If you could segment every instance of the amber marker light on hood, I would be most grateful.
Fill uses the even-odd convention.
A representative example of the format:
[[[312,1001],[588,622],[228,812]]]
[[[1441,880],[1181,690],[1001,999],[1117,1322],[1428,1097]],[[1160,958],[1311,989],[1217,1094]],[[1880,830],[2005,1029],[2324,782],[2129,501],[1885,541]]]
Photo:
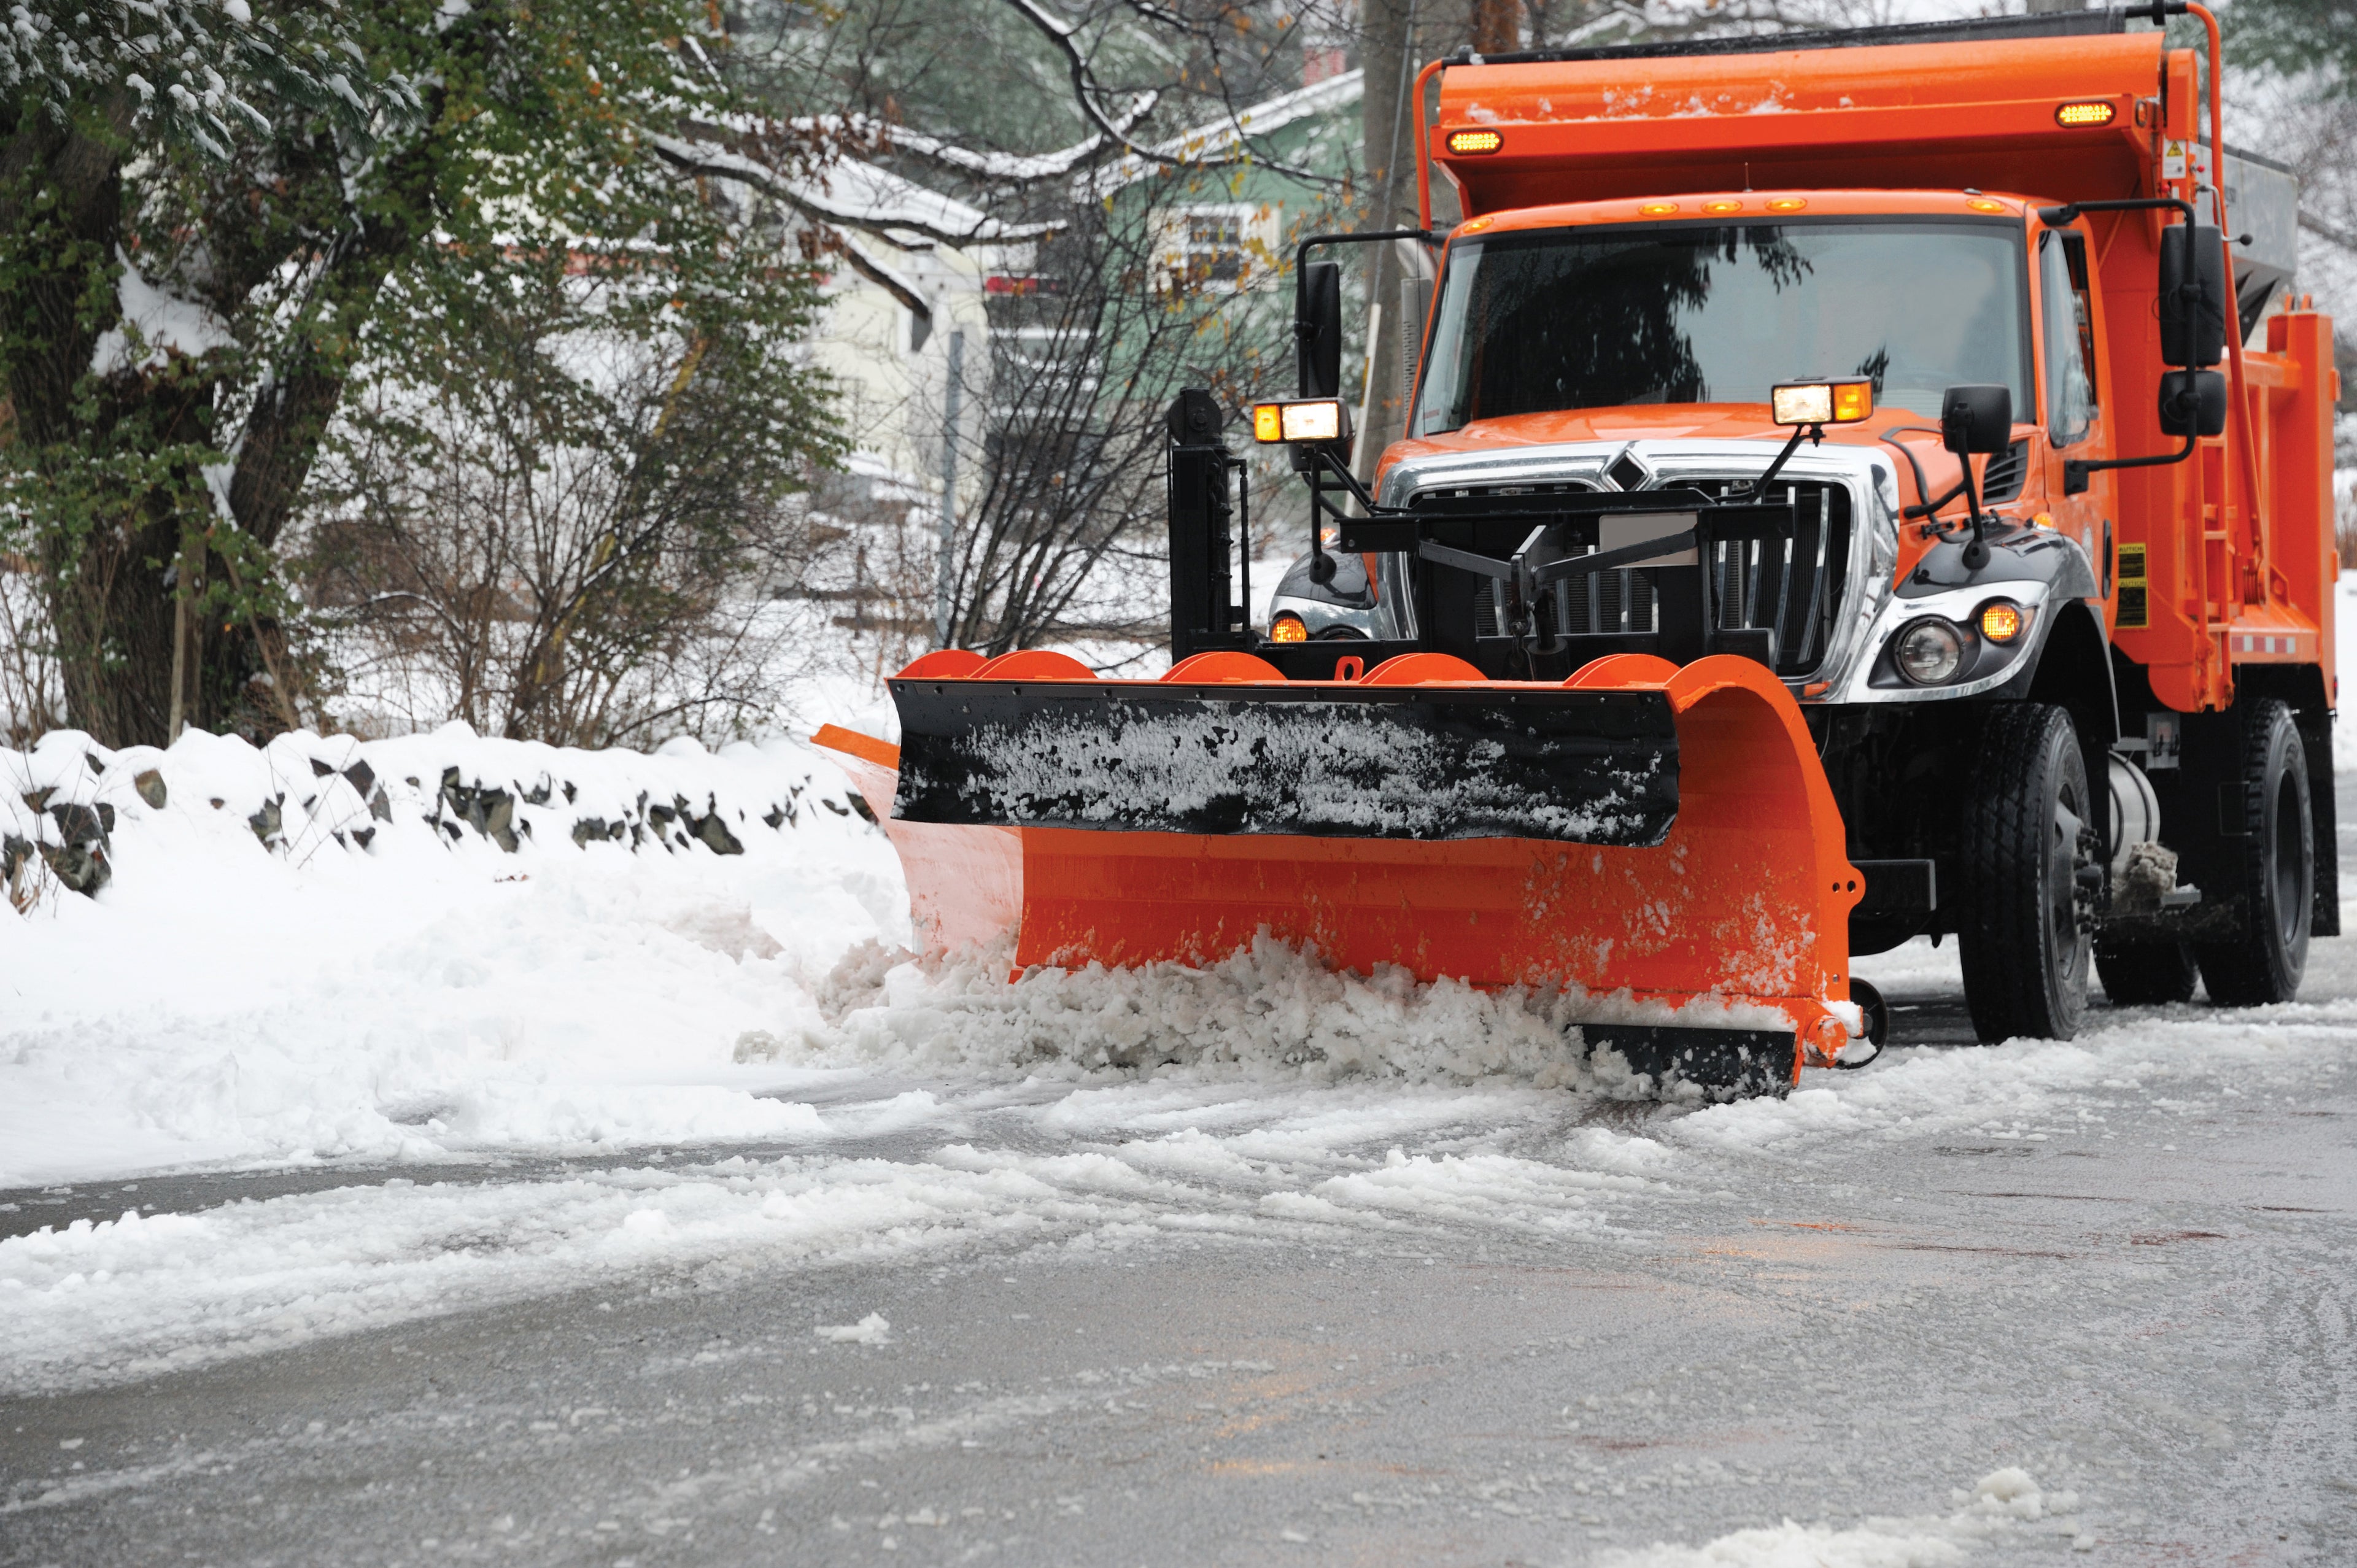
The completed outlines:
[[[1764,204],[1769,211],[1786,212],[1803,210],[1807,205],[1805,199],[1794,197],[1770,199]]]
[[[2002,644],[2012,642],[2020,633],[2023,627],[2023,615],[2019,607],[2010,603],[2000,601],[1985,606],[1978,616],[1979,629],[1990,641]]]
[[[1674,214],[1679,210],[1677,203],[1665,201],[1656,201],[1641,204],[1639,210],[1642,216],[1664,216]]]
[[[1985,197],[1972,197],[1964,202],[1969,210],[1986,213],[2000,213],[2007,210],[2003,203]]]
[[[1774,424],[1783,426],[1856,423],[1868,418],[1872,412],[1872,383],[1867,381],[1789,382],[1771,389],[1771,412]]]
[[[1270,640],[1280,643],[1299,643],[1308,641],[1307,627],[1302,620],[1290,615],[1279,615],[1271,623]]]
[[[1717,214],[1725,214],[1741,211],[1742,204],[1739,200],[1728,199],[1719,199],[1702,203],[1702,210],[1706,213]]]
[[[1502,134],[1495,129],[1456,130],[1447,137],[1447,145],[1451,153],[1460,155],[1479,155],[1497,152],[1502,146]]]
[[[2092,101],[2061,104],[2055,112],[2056,124],[2065,127],[2092,127],[2108,124],[2116,117],[2117,106],[2110,102]]]

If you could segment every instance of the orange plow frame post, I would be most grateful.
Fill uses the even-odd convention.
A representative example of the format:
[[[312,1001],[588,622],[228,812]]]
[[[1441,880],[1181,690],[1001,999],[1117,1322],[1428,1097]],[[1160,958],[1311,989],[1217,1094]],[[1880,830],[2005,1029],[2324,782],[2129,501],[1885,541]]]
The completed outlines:
[[[1797,703],[1773,673],[1749,659],[1714,655],[1682,668],[1648,654],[1599,658],[1561,684],[1577,689],[1663,693],[1675,717],[1678,765],[1677,811],[1664,843],[1639,848],[1505,837],[1437,841],[1275,834],[1232,835],[913,822],[895,816],[899,748],[829,725],[814,739],[834,753],[887,829],[906,870],[918,941],[933,953],[1011,943],[1016,967],[1211,962],[1248,948],[1263,931],[1352,971],[1398,964],[1427,983],[1446,976],[1482,987],[1566,987],[1667,1006],[1637,1010],[1673,1026],[1752,1027],[1779,1014],[1794,1034],[1792,1066],[1830,1066],[1849,1037],[1847,920],[1864,883],[1845,854],[1845,827]],[[927,682],[1093,680],[1084,667],[1058,654],[1017,652],[991,662],[955,650],[926,656],[899,677]],[[1365,682],[1516,691],[1444,654],[1409,654],[1366,674]],[[1243,700],[1276,673],[1252,655],[1218,653],[1190,659],[1163,680],[1224,682]]]

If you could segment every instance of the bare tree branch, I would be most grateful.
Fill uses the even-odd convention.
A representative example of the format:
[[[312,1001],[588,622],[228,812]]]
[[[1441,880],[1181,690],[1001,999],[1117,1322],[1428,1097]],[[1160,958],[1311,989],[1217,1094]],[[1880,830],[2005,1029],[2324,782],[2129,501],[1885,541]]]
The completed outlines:
[[[869,143],[880,152],[905,152],[945,167],[990,182],[1019,186],[1069,174],[1114,144],[1101,132],[1061,150],[1041,155],[1022,155],[974,150],[871,116],[857,114],[796,117],[791,124],[797,132]],[[1128,108],[1112,120],[1119,134],[1125,134],[1151,113],[1160,101],[1160,93],[1147,91],[1134,97]]]
[[[806,216],[889,239],[896,231],[952,245],[1027,241],[1051,234],[1061,225],[1052,222],[1009,225],[951,199],[865,164],[839,165],[836,172],[869,185],[868,200],[846,199],[811,179],[792,177],[717,144],[647,132],[646,144],[669,165],[684,173],[737,180],[786,203]]]
[[[1189,157],[1135,142],[1106,113],[1100,102],[1100,88],[1075,36],[1077,29],[1050,12],[1038,0],[1003,0],[1053,45],[1065,59],[1076,104],[1098,131],[1132,158],[1166,167],[1210,168],[1248,165],[1263,167],[1322,187],[1334,183],[1329,176],[1253,154],[1231,105],[1230,121],[1234,130],[1233,145],[1243,150],[1237,156],[1210,158]]]

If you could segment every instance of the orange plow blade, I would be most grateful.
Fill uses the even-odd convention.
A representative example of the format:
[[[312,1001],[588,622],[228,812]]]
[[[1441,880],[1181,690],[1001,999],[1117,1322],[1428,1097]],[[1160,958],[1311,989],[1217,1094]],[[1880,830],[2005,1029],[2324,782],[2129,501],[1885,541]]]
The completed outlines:
[[[1559,683],[1491,682],[1445,654],[1408,654],[1351,682],[1290,682],[1246,653],[1200,654],[1158,682],[1101,682],[1061,655],[1018,652],[990,663],[954,651],[921,659],[891,683],[903,723],[902,747],[829,726],[820,733],[885,824],[906,870],[920,942],[936,952],[1009,943],[1017,967],[1213,962],[1268,934],[1362,972],[1383,963],[1483,986],[1569,987],[1588,993],[1587,1044],[1620,1051],[1633,1070],[1733,1090],[1781,1091],[1804,1065],[1829,1065],[1849,1038],[1847,918],[1863,883],[1845,856],[1843,824],[1796,703],[1770,671],[1750,660],[1718,655],[1680,668],[1646,655],[1608,657]]]

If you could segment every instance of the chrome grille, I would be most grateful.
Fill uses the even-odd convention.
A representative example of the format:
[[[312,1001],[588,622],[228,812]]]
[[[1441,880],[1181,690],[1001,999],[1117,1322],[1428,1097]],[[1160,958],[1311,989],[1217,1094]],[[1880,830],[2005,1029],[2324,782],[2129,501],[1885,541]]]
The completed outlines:
[[[1795,526],[1791,539],[1723,542],[1714,544],[1706,567],[1713,572],[1721,628],[1770,629],[1776,633],[1777,671],[1785,676],[1807,676],[1823,661],[1843,602],[1853,522],[1849,488],[1836,481],[1779,482],[1766,496],[1753,498],[1745,480],[1678,480],[1716,498],[1792,504]],[[1738,482],[1747,485],[1740,496],[1729,497]]]
[[[1794,506],[1795,528],[1791,540],[1721,542],[1714,546],[1709,566],[1714,573],[1720,628],[1775,630],[1779,675],[1807,676],[1823,661],[1844,596],[1853,513],[1847,487],[1836,481],[1779,482],[1766,498],[1733,490],[1739,479],[1671,480],[1719,499],[1783,501]],[[1657,568],[1626,568],[1574,580],[1555,595],[1555,631],[1564,636],[1655,633],[1659,632]],[[1476,598],[1476,636],[1499,636],[1495,581],[1483,579]],[[1576,557],[1595,552],[1595,545],[1574,545],[1567,553]]]

